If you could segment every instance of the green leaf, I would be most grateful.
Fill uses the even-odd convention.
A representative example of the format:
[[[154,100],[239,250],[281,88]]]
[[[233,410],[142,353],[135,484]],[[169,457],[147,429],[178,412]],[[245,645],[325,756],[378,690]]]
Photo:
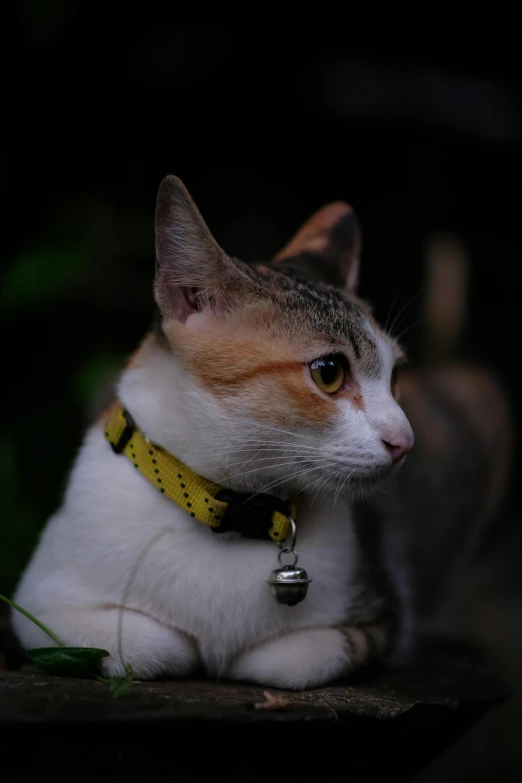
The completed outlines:
[[[109,694],[111,698],[118,698],[128,693],[132,687],[133,679],[133,674],[131,664],[126,664],[125,668],[126,674],[125,678],[118,678],[114,677],[109,679]]]
[[[110,698],[118,698],[127,694],[130,690],[133,682],[132,677],[120,678],[111,678],[110,683],[109,692]]]
[[[54,640],[59,647],[64,648],[65,646],[62,640],[58,637],[48,628],[30,613],[22,607],[4,595],[0,593],[0,600],[6,603],[25,616],[44,631],[48,636]]]
[[[44,648],[35,648],[27,651],[28,656],[36,665],[50,674],[56,675],[89,678],[96,672],[98,664],[103,657],[109,656],[109,652],[105,650],[96,648],[68,647],[48,647]]]

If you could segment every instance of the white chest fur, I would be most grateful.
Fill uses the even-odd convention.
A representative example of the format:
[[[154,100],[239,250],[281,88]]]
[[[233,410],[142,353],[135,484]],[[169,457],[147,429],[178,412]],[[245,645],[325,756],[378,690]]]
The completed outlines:
[[[99,429],[90,430],[74,467],[62,509],[50,520],[31,563],[18,590],[17,600],[38,616],[46,615],[52,627],[52,617],[73,606],[77,611],[124,605],[190,635],[197,643],[202,662],[209,673],[222,674],[237,652],[292,630],[342,624],[349,612],[354,570],[358,558],[349,509],[343,501],[319,498],[305,502],[298,523],[299,560],[312,580],[306,599],[294,608],[277,604],[266,581],[277,562],[278,549],[276,543],[245,539],[236,534],[217,535],[165,498],[140,475],[126,458],[114,455]],[[18,621],[18,632],[27,645],[44,642],[26,622]],[[65,638],[68,644],[78,644],[75,638]]]

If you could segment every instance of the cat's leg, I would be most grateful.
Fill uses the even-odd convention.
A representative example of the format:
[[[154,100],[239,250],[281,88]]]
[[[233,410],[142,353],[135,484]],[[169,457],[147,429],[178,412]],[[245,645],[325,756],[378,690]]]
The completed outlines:
[[[148,679],[160,676],[187,676],[196,671],[200,665],[199,653],[196,643],[191,637],[138,611],[127,609],[121,611],[116,607],[77,610],[54,608],[52,613],[39,613],[39,619],[46,624],[69,646],[94,647],[105,649],[111,654],[101,661],[101,673],[106,676],[124,676],[126,664],[130,665],[135,676],[141,679]],[[50,640],[43,632],[28,620],[19,615],[17,630],[26,649],[49,645]],[[119,632],[120,612],[121,616],[121,651],[119,644]]]
[[[388,639],[385,626],[369,625],[338,627],[320,627],[295,631],[263,643],[240,654],[234,662],[228,674],[231,678],[252,681],[264,685],[296,690],[316,687],[340,678],[359,668],[384,652]]]

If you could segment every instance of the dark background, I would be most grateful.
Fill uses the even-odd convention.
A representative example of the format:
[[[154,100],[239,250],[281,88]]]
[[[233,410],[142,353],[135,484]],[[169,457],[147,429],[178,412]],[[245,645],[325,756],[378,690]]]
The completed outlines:
[[[413,326],[404,339],[416,356],[424,242],[436,232],[453,232],[463,239],[471,259],[471,300],[466,345],[469,354],[495,369],[510,390],[518,413],[520,344],[518,267],[520,258],[521,102],[518,75],[521,26],[516,4],[493,4],[484,12],[446,3],[348,5],[338,8],[316,5],[269,17],[256,6],[243,4],[228,15],[198,9],[168,17],[143,3],[139,17],[126,8],[90,4],[22,1],[13,8],[9,32],[9,99],[4,150],[6,197],[0,301],[3,332],[3,417],[0,442],[0,591],[10,592],[45,520],[59,502],[65,479],[90,413],[93,396],[131,352],[150,323],[153,264],[153,221],[156,191],[162,177],[170,172],[182,177],[216,237],[228,252],[253,262],[273,255],[311,212],[334,198],[350,201],[360,216],[364,239],[361,292],[375,303],[380,320],[403,308],[402,327]],[[515,511],[521,502],[515,481]]]

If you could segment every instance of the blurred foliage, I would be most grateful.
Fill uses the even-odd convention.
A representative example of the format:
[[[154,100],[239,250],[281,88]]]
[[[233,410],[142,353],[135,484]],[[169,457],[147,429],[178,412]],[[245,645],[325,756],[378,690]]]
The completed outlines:
[[[0,291],[0,306],[7,309],[15,309],[40,303],[46,303],[58,296],[66,285],[77,278],[86,269],[86,258],[80,254],[76,248],[58,247],[36,247],[15,258],[4,274]]]
[[[85,428],[107,403],[125,356],[133,348],[147,326],[151,284],[150,277],[145,285],[138,272],[122,268],[127,261],[133,236],[137,247],[144,246],[145,221],[124,220],[125,236],[115,246],[113,222],[105,204],[80,203],[66,204],[38,239],[17,252],[5,267],[0,280],[1,327],[13,338],[6,343],[6,359],[14,371],[4,395],[9,414],[4,420],[0,440],[0,592],[11,593],[47,518],[59,504],[66,477]],[[68,239],[76,235],[76,244]]]
[[[13,438],[3,437],[0,441],[0,487],[1,501],[0,524],[0,539],[2,543],[0,550],[0,592],[7,590],[14,584],[29,554],[39,529],[39,523],[37,510],[23,493],[20,478],[19,453],[20,445],[15,442]]]
[[[99,392],[104,390],[106,384],[110,383],[116,374],[121,364],[121,357],[113,355],[101,354],[96,354],[87,358],[78,369],[72,380],[72,390],[75,397],[87,410]]]

